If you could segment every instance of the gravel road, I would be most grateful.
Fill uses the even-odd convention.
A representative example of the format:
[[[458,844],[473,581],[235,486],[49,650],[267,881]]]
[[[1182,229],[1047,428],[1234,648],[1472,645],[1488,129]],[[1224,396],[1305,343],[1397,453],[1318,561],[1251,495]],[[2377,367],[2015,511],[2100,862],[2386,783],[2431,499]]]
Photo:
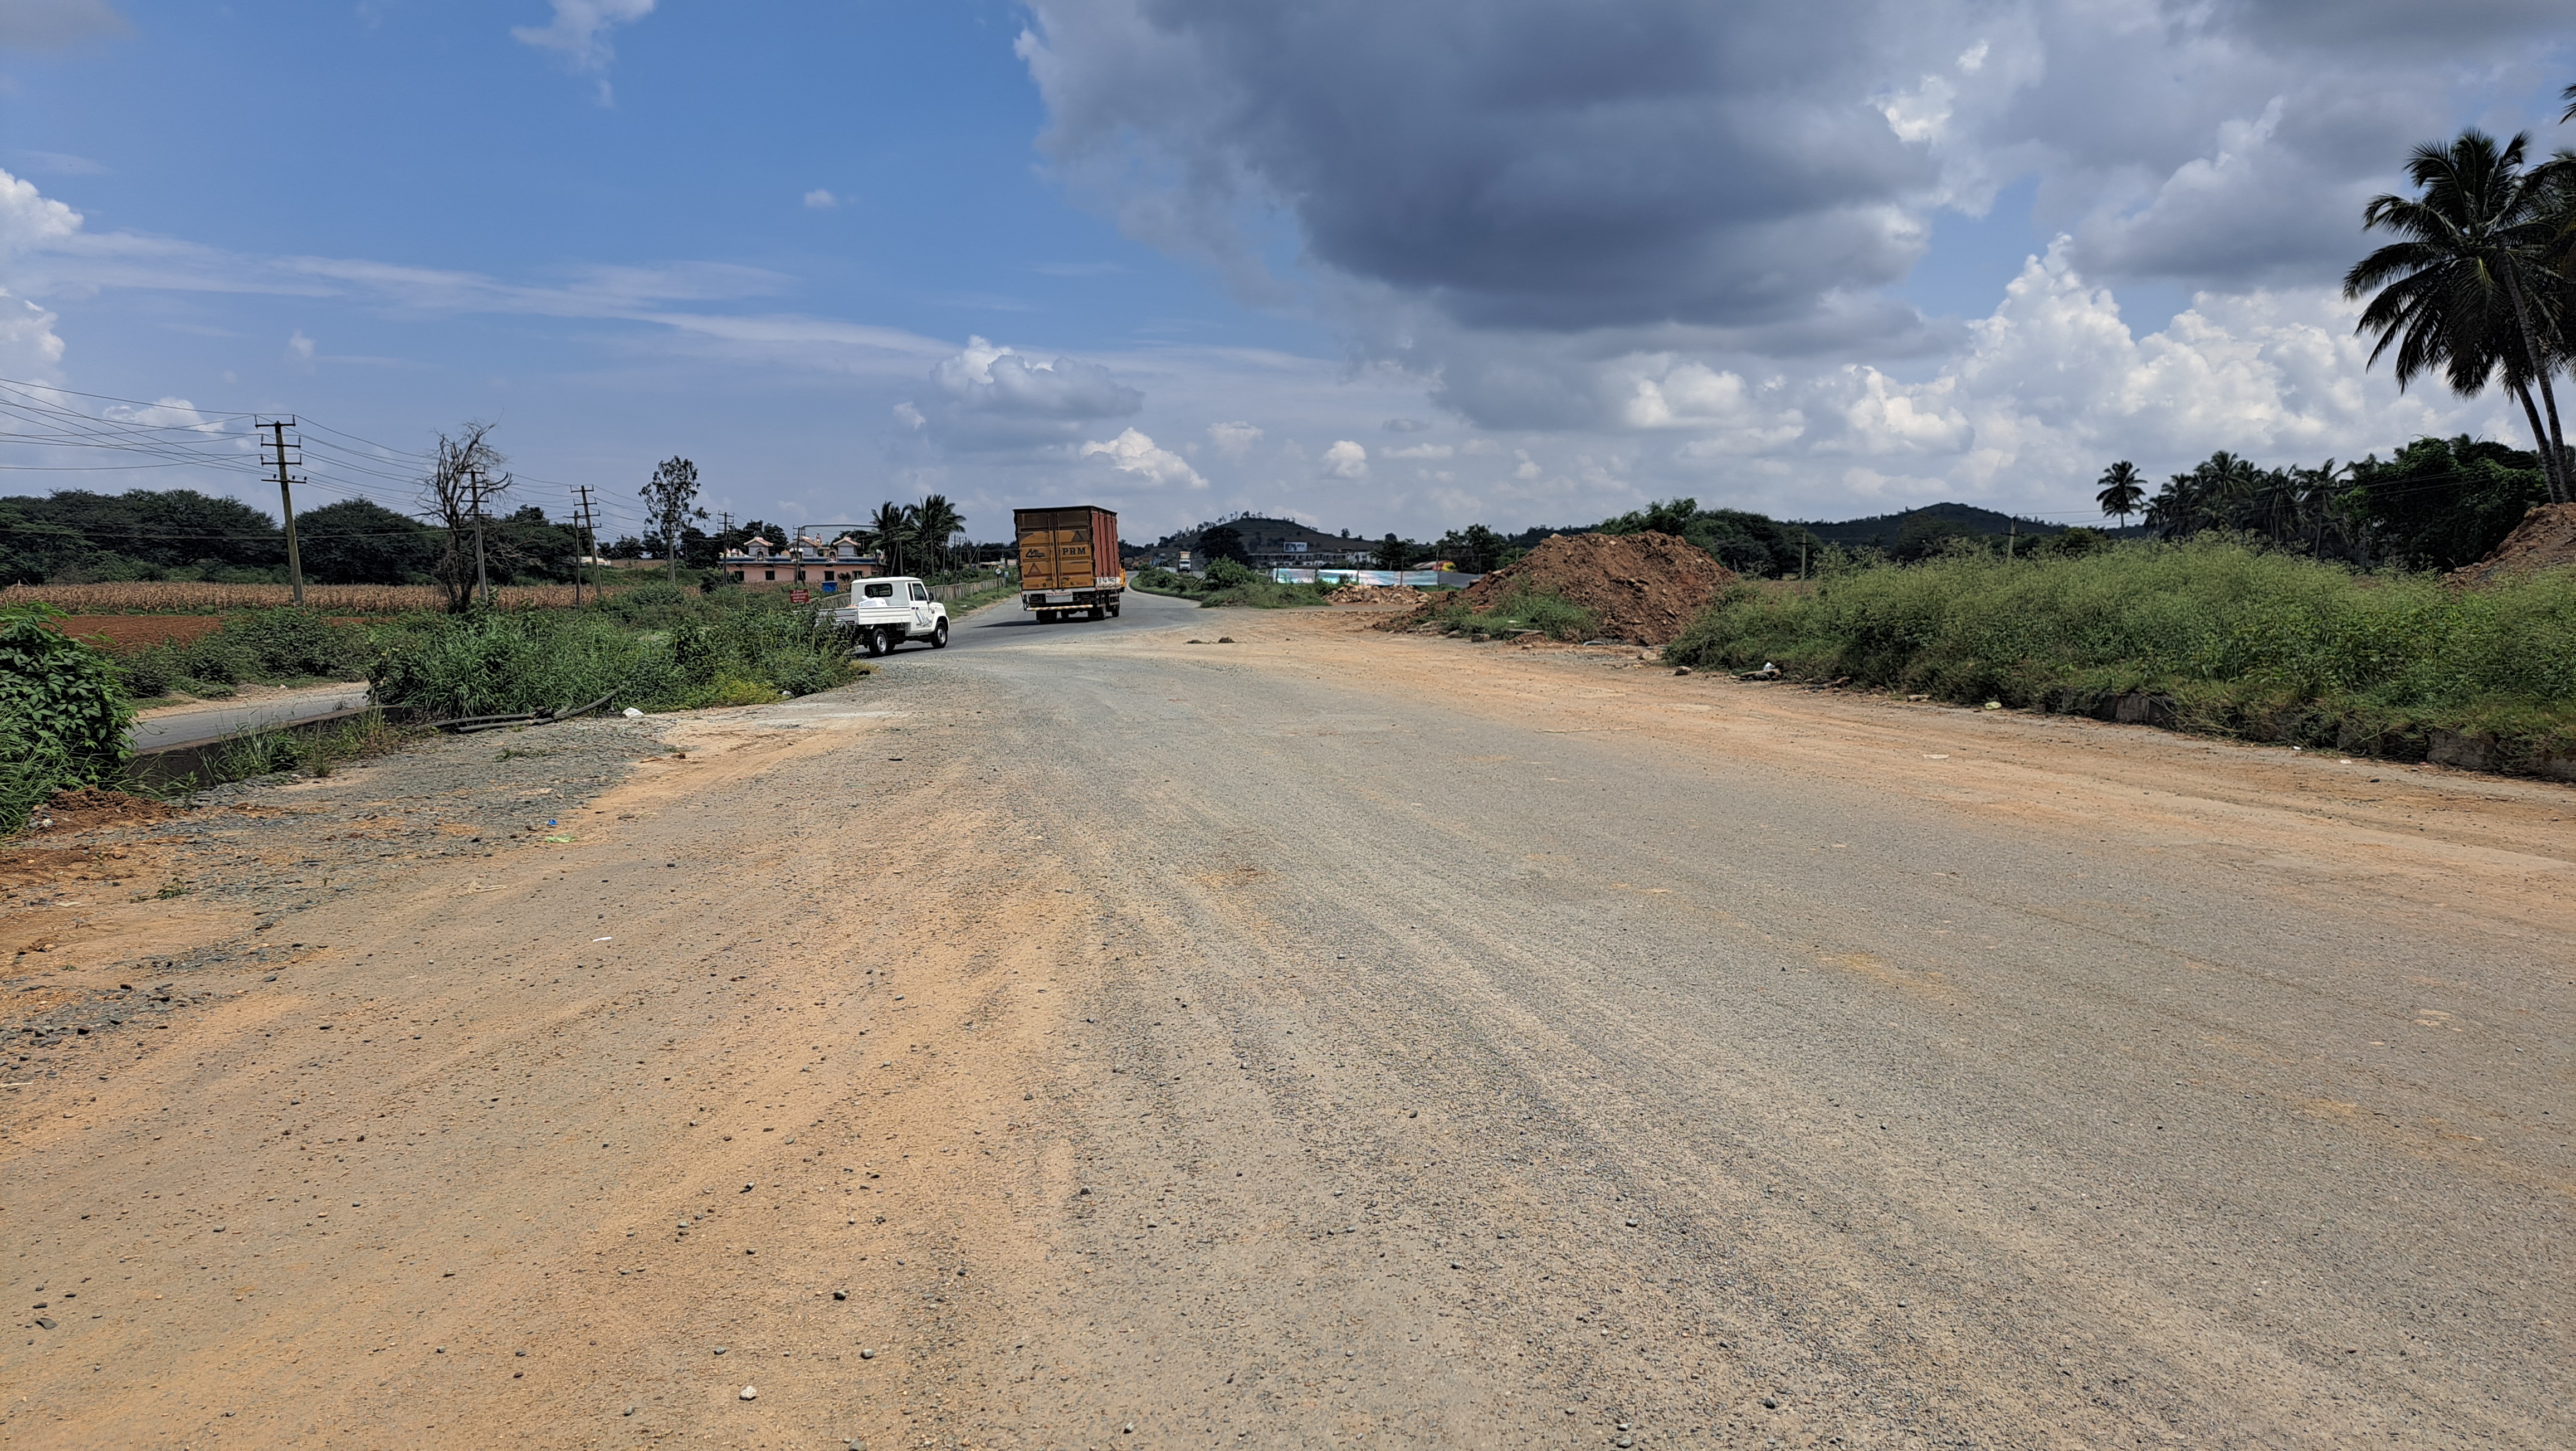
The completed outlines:
[[[210,952],[149,1044],[62,1039],[6,1104],[23,1333],[0,1350],[9,1443],[714,1445],[2563,1446],[2576,1439],[2568,1392],[2571,845],[2576,798],[2563,788],[2255,750],[2122,727],[1811,694],[1644,669],[1633,651],[1546,652],[1370,634],[1344,611],[1251,615],[1136,597],[1122,621],[1041,628],[965,621],[950,651],[904,651],[861,686],[788,704],[656,722],[550,797],[565,829],[397,865],[294,911],[292,968]],[[335,801],[400,800],[423,763],[399,756],[325,785]]]

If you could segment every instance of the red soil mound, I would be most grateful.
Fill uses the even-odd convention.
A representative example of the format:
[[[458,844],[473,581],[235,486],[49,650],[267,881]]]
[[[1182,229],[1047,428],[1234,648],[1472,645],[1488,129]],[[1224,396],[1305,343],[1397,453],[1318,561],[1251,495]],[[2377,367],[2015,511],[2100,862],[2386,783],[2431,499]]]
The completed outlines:
[[[2453,572],[2447,578],[2455,583],[2472,585],[2491,583],[2508,575],[2550,568],[2576,566],[2576,503],[2534,506],[2518,526],[2485,560]]]
[[[1596,636],[1658,646],[1673,639],[1737,577],[1697,548],[1671,535],[1647,532],[1630,535],[1591,534],[1550,537],[1513,565],[1486,575],[1464,591],[1461,599],[1471,608],[1482,608],[1521,592],[1552,593],[1593,613]],[[1429,618],[1429,604],[1388,627],[1403,628]]]

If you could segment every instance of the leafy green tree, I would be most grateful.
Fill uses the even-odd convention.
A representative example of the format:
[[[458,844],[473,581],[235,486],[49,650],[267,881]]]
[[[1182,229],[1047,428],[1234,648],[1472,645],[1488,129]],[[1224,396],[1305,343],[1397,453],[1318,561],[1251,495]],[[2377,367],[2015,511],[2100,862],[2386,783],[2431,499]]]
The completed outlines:
[[[307,580],[318,584],[408,584],[426,579],[437,557],[440,543],[435,532],[416,520],[368,500],[350,498],[298,514],[299,552]]]
[[[1757,577],[1773,577],[1795,569],[1803,552],[1821,552],[1821,546],[1808,531],[1747,510],[1701,508],[1693,497],[1651,502],[1647,508],[1604,521],[1598,531],[1611,534],[1657,532],[1683,538],[1735,573]]]
[[[2370,297],[2356,330],[2376,337],[2371,362],[2395,348],[2395,374],[2402,388],[2422,373],[2437,372],[2463,397],[2478,394],[2497,373],[2522,408],[2540,453],[2551,501],[2569,499],[2566,453],[2550,374],[2564,362],[2560,279],[2546,266],[2545,253],[2564,237],[2574,162],[2567,158],[2526,168],[2527,136],[2518,134],[2504,144],[2473,128],[2448,145],[2419,145],[2406,167],[2417,196],[2377,196],[2364,207],[2364,227],[2395,232],[2405,239],[2379,248],[2350,269],[2343,284],[2347,298]]]
[[[1443,536],[1434,549],[1437,554],[1452,561],[1461,572],[1473,574],[1489,573],[1498,568],[1508,544],[1503,536],[1483,524],[1472,524],[1462,531],[1451,531]]]
[[[683,536],[690,520],[706,520],[707,510],[694,506],[700,490],[698,469],[693,462],[680,456],[663,461],[640,493],[647,506],[647,512],[664,544],[662,551],[668,561],[670,583],[676,584]]]
[[[69,489],[44,497],[20,496],[1,501],[31,524],[73,529],[83,540],[82,564],[94,573],[127,578],[152,577],[174,569],[252,571],[262,576],[284,565],[283,531],[270,516],[237,501],[183,489],[162,491],[136,490],[115,496]]]
[[[1241,531],[1229,524],[1214,524],[1200,531],[1199,550],[1205,560],[1212,564],[1216,560],[1229,559],[1239,563],[1247,563],[1246,549]]]
[[[1390,532],[1383,538],[1372,552],[1372,562],[1379,570],[1398,571],[1408,569],[1419,554],[1419,546]]]
[[[2140,473],[2131,461],[2121,460],[2106,468],[2098,481],[2101,487],[2095,498],[2104,517],[2117,517],[2124,529],[2129,516],[2139,511],[2145,504],[2147,493]]]
[[[2385,559],[2410,567],[2450,570],[2484,559],[2535,505],[2547,501],[2545,477],[2534,454],[2465,435],[2447,440],[2426,437],[2409,444],[2385,463],[2373,457],[2351,466],[2347,510],[2365,526],[2371,546]]]
[[[487,526],[487,551],[491,573],[512,582],[568,582],[573,576],[574,562],[581,550],[580,532],[573,524],[549,522],[540,506],[524,506]],[[690,538],[704,539],[695,530],[683,530],[684,550]]]
[[[29,518],[12,505],[20,501],[0,499],[0,585],[45,583],[60,574],[79,570],[92,551],[79,530],[55,522]]]

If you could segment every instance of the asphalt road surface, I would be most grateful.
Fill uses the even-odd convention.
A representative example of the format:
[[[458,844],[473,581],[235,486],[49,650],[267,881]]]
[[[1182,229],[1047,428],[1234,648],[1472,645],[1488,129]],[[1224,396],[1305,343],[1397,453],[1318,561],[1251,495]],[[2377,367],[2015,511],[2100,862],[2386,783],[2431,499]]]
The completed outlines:
[[[156,712],[137,720],[128,731],[133,750],[146,750],[222,739],[260,729],[273,728],[366,704],[368,685],[359,682],[338,686],[277,692],[263,699],[232,704],[207,704]]]
[[[681,750],[589,807],[547,855],[426,866],[408,893],[318,907],[289,923],[312,957],[99,1085],[92,1105],[29,1107],[19,1137],[21,1277],[102,1287],[101,1326],[1,1358],[25,1445],[165,1427],[171,1444],[320,1444],[399,1433],[418,1444],[1012,1445],[2560,1447],[2576,1441],[2570,1394],[2570,795],[2562,788],[2304,759],[2124,728],[1818,698],[1647,671],[1613,654],[1544,657],[1135,597],[1121,621],[1038,626],[1001,610],[847,691],[672,727]],[[402,799],[395,763],[315,786],[330,801]]]

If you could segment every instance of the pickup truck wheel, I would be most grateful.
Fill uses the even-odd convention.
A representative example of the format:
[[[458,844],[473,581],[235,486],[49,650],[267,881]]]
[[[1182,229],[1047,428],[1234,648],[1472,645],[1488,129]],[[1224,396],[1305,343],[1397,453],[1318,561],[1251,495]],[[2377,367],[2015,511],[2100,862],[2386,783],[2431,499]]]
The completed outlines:
[[[928,643],[935,649],[944,649],[949,641],[949,625],[947,620],[943,618],[936,622]]]
[[[864,654],[872,658],[882,655],[884,651],[883,633],[874,629],[870,629],[862,636],[861,645]]]
[[[892,627],[880,627],[878,631],[878,655],[889,655],[894,652],[902,637],[898,630]]]

